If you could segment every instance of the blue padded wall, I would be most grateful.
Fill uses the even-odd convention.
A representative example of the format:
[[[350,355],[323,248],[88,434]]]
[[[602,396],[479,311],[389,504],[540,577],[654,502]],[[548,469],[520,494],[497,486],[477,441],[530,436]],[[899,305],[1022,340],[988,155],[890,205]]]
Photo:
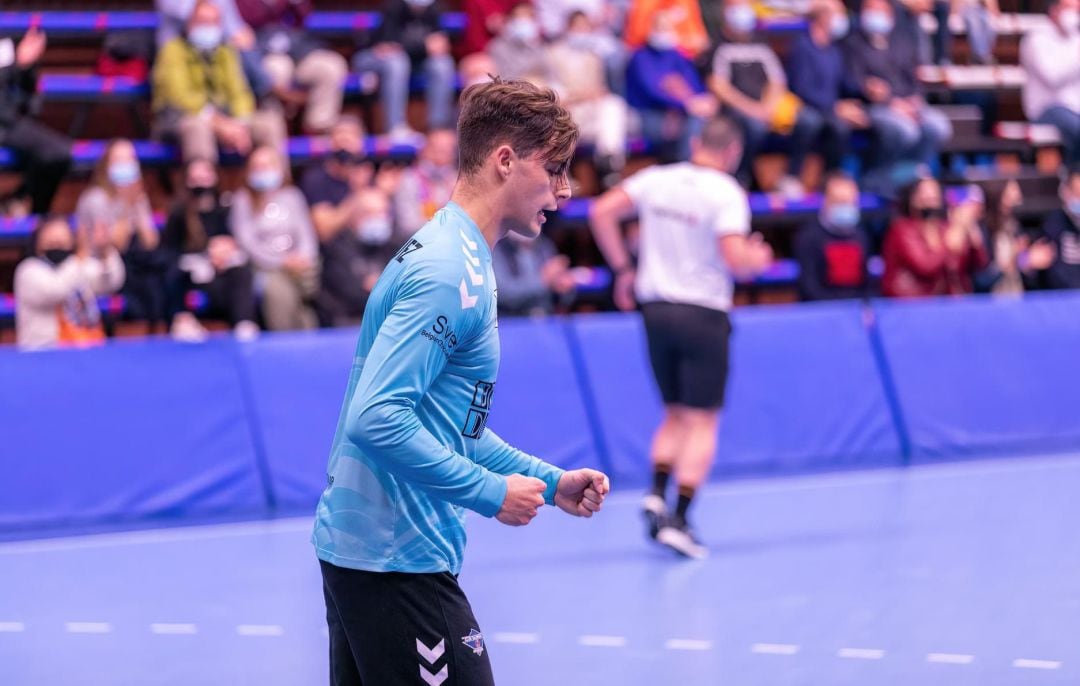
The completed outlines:
[[[899,442],[858,302],[791,307],[781,306],[738,309],[734,317],[728,397],[720,431],[719,454],[714,474],[757,473],[897,463],[900,457]],[[624,484],[641,485],[648,476],[649,440],[661,416],[661,401],[653,384],[641,322],[638,316],[605,315],[578,318],[573,322],[583,342],[582,350],[600,414],[599,423],[615,476]]]
[[[1062,292],[1027,295],[1023,300],[980,297],[909,302],[876,302],[875,307],[886,353],[909,428],[913,459],[937,459],[994,452],[1031,452],[1063,450],[1080,446],[1080,294]]]
[[[124,343],[91,350],[24,353],[0,349],[0,532],[34,525],[76,523],[170,515],[181,516],[262,509],[266,500],[257,476],[251,430],[237,378],[231,340],[192,347],[154,340],[146,343]]]

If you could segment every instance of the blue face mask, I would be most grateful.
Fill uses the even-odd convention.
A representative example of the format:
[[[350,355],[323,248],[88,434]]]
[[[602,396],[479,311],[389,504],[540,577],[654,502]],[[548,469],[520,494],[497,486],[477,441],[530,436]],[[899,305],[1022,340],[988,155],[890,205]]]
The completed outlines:
[[[248,177],[248,183],[255,191],[263,193],[275,190],[281,186],[283,178],[281,172],[274,170],[261,170],[251,172]]]
[[[223,38],[223,32],[220,26],[212,25],[196,25],[189,31],[188,38],[191,44],[197,49],[203,52],[211,52],[221,45]]]
[[[1080,217],[1080,198],[1072,199],[1067,202],[1066,205],[1068,212],[1075,217]]]
[[[861,15],[861,24],[864,30],[871,34],[880,35],[888,35],[893,29],[893,19],[885,12],[878,10],[866,10]]]
[[[850,29],[850,20],[846,14],[833,15],[830,25],[830,35],[834,40],[838,40],[847,35]]]
[[[138,181],[141,176],[140,168],[136,162],[130,161],[126,162],[116,162],[109,165],[107,171],[108,177],[111,183],[116,186],[128,186]]]
[[[823,217],[823,223],[832,228],[848,232],[852,231],[859,223],[861,216],[860,210],[855,204],[838,204],[829,206],[824,210]]]
[[[738,5],[725,8],[724,15],[725,21],[728,28],[737,33],[743,34],[752,32],[756,25],[756,15],[753,8],[748,5]]]
[[[391,222],[389,217],[381,216],[367,217],[359,223],[357,227],[357,235],[363,243],[371,245],[381,245],[390,239],[393,231]]]

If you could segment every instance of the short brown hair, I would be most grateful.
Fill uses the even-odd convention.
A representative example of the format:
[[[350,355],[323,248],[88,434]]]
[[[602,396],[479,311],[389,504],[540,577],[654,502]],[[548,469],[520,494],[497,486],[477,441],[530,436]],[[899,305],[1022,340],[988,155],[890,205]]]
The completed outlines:
[[[705,122],[699,137],[701,145],[705,148],[716,151],[726,150],[731,144],[744,142],[741,130],[731,119],[723,116],[716,116]]]
[[[496,76],[491,82],[473,85],[465,90],[461,98],[461,112],[458,125],[459,153],[459,172],[464,176],[472,175],[480,169],[488,155],[500,145],[507,144],[520,156],[528,157],[539,151],[545,162],[556,162],[566,167],[573,156],[579,132],[568,110],[561,105],[555,92],[522,80],[504,80]]]

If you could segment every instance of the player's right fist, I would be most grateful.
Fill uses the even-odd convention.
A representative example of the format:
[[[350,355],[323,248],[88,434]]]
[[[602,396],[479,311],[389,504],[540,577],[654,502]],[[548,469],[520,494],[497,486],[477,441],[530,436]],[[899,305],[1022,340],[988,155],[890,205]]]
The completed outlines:
[[[507,487],[507,492],[501,508],[496,515],[497,521],[510,526],[522,526],[528,524],[537,514],[539,509],[544,503],[543,494],[547,487],[546,483],[540,479],[515,474],[506,477]]]

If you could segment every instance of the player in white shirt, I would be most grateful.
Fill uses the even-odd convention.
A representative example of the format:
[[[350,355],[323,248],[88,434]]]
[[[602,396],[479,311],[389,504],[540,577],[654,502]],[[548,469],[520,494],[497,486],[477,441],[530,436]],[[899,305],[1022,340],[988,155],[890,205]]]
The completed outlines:
[[[707,549],[696,539],[687,521],[687,512],[696,489],[705,481],[713,462],[728,370],[728,341],[731,330],[727,312],[732,307],[733,279],[756,276],[772,262],[773,253],[758,234],[751,234],[748,195],[729,172],[737,167],[742,154],[741,132],[729,119],[717,118],[709,121],[693,144],[690,162],[644,169],[595,200],[589,220],[597,243],[616,276],[614,297],[617,307],[628,311],[640,302],[647,334],[650,360],[665,406],[664,417],[652,440],[653,490],[642,501],[651,537],[684,555],[699,558],[707,555]],[[620,230],[620,221],[636,213],[640,223],[640,248],[636,269]],[[673,470],[679,487],[676,508],[669,513],[664,496]]]

